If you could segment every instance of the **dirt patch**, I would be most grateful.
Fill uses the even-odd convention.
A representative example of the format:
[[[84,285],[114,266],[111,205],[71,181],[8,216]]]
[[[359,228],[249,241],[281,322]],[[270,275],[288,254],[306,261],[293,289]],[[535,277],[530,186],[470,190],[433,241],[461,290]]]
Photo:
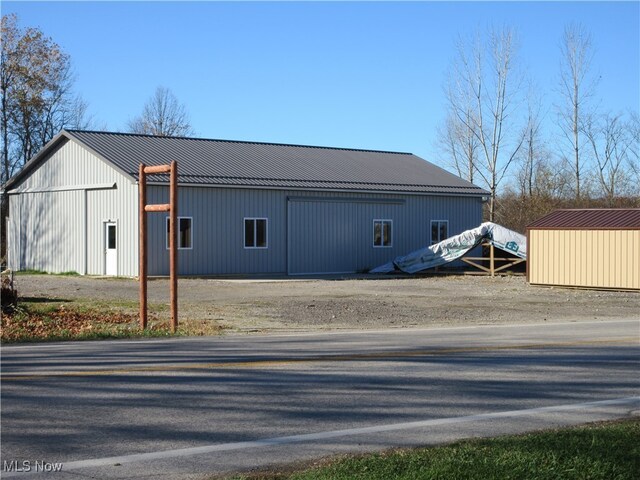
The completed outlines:
[[[247,332],[303,331],[338,329],[374,329],[433,326],[601,320],[640,318],[640,294],[633,292],[614,292],[529,286],[522,276],[491,277],[471,276],[440,276],[413,278],[370,278],[365,276],[340,279],[221,280],[217,279],[180,279],[180,317],[194,321],[220,323],[232,331]],[[15,282],[19,295],[34,300],[40,299],[66,301],[78,303],[120,305],[124,311],[135,315],[139,283],[132,279],[116,279],[38,275],[20,275]],[[168,317],[168,280],[160,279],[149,282],[149,298],[151,309],[160,319]]]

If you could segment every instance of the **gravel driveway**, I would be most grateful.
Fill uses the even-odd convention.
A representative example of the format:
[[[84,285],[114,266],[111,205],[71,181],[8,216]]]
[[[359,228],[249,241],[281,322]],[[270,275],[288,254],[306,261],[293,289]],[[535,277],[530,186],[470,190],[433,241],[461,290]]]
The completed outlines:
[[[397,278],[372,278],[364,276],[342,278],[253,280],[183,279],[179,281],[180,317],[213,320],[236,332],[269,332],[347,329],[372,329],[485,324],[606,320],[626,318],[640,318],[640,294],[633,292],[614,292],[529,286],[523,276],[505,276],[501,277],[436,275],[427,277]],[[15,278],[19,294],[25,297],[119,305],[135,313],[138,296],[138,282],[131,279],[44,275],[20,275]],[[152,308],[161,318],[168,315],[167,308],[169,285],[165,278],[149,281],[149,300]]]

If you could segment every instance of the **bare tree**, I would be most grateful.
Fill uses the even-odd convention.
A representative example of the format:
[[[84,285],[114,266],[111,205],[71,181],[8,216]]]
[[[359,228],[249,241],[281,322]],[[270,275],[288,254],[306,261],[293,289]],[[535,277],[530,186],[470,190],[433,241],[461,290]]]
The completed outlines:
[[[632,111],[630,114],[630,118],[627,124],[628,133],[630,138],[630,143],[628,161],[630,172],[636,186],[635,195],[640,195],[640,116],[638,112]]]
[[[497,190],[522,146],[524,138],[515,128],[516,122],[512,117],[516,112],[522,81],[516,70],[515,59],[516,55],[515,34],[513,30],[506,27],[498,30],[491,30],[484,41],[478,36],[471,42],[458,42],[458,53],[447,88],[447,94],[450,114],[475,137],[479,151],[475,170],[491,194],[489,206],[489,220],[495,220]]]
[[[82,123],[86,112],[86,104],[81,112],[76,106],[83,101],[72,94],[73,78],[71,74],[70,57],[50,38],[37,28],[19,28],[18,17],[13,15],[2,16],[2,41],[0,69],[1,104],[0,125],[2,132],[2,164],[1,179],[4,183],[18,170],[61,129]]]
[[[189,136],[193,135],[193,130],[190,123],[188,114],[184,105],[180,104],[174,94],[166,87],[158,86],[152,98],[145,104],[142,115],[135,118],[129,122],[128,127],[130,132],[135,133],[159,136]]]
[[[530,88],[527,100],[527,113],[526,122],[522,132],[523,142],[522,147],[517,156],[520,166],[517,176],[521,196],[531,197],[538,193],[541,185],[538,185],[538,174],[541,173],[542,168],[547,165],[550,155],[542,138],[541,125],[542,125],[541,100],[537,94]]]
[[[573,24],[565,28],[560,48],[562,54],[560,77],[560,93],[563,99],[563,103],[559,108],[559,126],[566,142],[570,148],[570,152],[565,154],[564,158],[572,165],[574,184],[575,199],[579,200],[582,193],[582,177],[585,161],[581,153],[583,142],[581,138],[581,124],[588,115],[588,101],[593,95],[597,82],[590,77],[590,68],[593,57],[593,50],[590,35],[581,24]]]
[[[1,24],[2,44],[0,66],[1,117],[2,143],[2,170],[1,183],[6,182],[10,176],[12,168],[11,167],[9,130],[10,120],[10,110],[13,106],[14,102],[10,93],[10,89],[13,83],[13,79],[17,74],[18,55],[17,46],[19,31],[17,24],[17,17],[13,15],[2,17]]]
[[[586,119],[581,129],[588,140],[597,165],[597,180],[604,197],[608,200],[609,204],[613,205],[615,197],[629,192],[629,173],[626,168],[629,151],[632,146],[633,139],[621,114],[615,115],[608,114],[599,119],[590,116]]]
[[[437,133],[438,137],[437,142],[440,149],[446,155],[449,166],[461,177],[473,183],[474,181],[476,166],[478,162],[478,141],[472,130],[467,126],[471,124],[471,120],[465,123],[459,121],[455,115],[449,114],[443,127],[439,128]],[[469,110],[468,115],[472,114]]]

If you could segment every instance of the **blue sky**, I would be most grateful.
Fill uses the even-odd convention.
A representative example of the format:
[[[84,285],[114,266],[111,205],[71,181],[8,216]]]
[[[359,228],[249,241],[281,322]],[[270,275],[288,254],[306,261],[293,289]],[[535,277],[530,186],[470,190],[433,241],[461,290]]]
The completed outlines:
[[[592,68],[601,78],[595,97],[602,111],[640,110],[640,2],[330,2],[322,3],[300,2],[20,2],[2,1],[2,14],[18,13],[21,26],[38,26],[70,54],[77,79],[76,90],[87,102],[97,123],[115,131],[124,131],[128,120],[141,112],[144,104],[159,84],[169,88],[187,108],[197,135],[203,137],[376,149],[412,152],[429,160],[437,160],[436,129],[446,116],[443,87],[457,37],[494,25],[514,26],[519,34],[519,58],[542,95],[548,131],[552,132],[560,61],[559,44],[565,24],[581,22],[592,35],[595,52]]]

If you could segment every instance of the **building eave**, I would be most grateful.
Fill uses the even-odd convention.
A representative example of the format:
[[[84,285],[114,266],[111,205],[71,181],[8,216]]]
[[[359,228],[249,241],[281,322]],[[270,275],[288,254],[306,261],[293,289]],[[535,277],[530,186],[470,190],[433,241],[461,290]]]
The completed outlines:
[[[400,195],[423,196],[439,196],[454,197],[475,198],[482,199],[488,196],[489,192],[471,192],[467,193],[461,192],[438,192],[420,191],[400,190],[366,189],[332,188],[288,186],[240,185],[242,184],[195,184],[178,182],[179,188],[210,188],[233,189],[271,190],[288,191],[323,192],[332,192],[358,194],[377,194]],[[146,182],[150,186],[159,186],[168,188],[169,184],[165,182]]]

